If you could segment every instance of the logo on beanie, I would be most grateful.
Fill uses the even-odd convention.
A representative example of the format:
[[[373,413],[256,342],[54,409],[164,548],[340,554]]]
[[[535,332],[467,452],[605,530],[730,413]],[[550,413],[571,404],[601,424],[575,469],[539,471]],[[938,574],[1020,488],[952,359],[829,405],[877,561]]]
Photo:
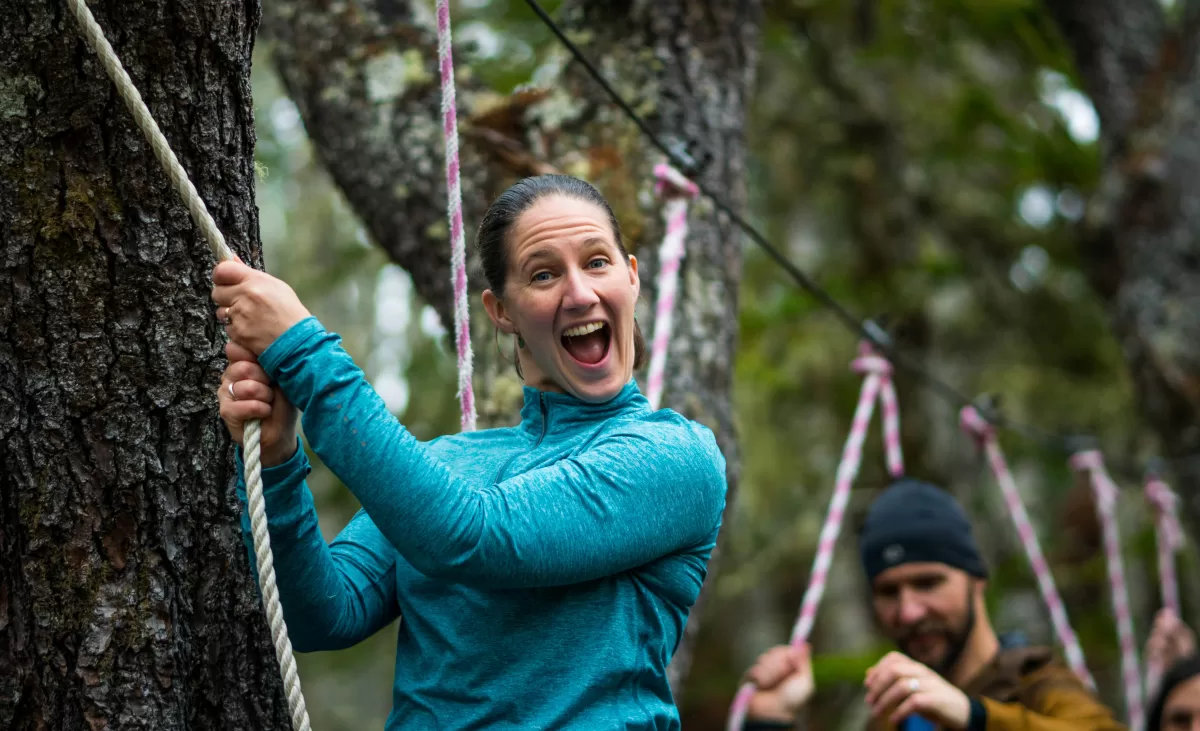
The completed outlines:
[[[905,553],[903,546],[896,544],[892,544],[885,548],[882,555],[885,562],[889,564],[895,564],[903,560]]]

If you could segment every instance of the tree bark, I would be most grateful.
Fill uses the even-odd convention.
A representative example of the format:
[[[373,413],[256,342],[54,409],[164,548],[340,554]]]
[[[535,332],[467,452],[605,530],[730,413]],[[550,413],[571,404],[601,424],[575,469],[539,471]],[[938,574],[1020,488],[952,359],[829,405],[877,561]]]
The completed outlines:
[[[286,0],[268,5],[264,28],[272,39],[279,69],[323,161],[378,243],[413,276],[416,291],[450,323],[450,301],[435,34],[417,23],[408,2],[372,0],[334,9],[316,0]],[[694,175],[740,207],[745,204],[743,123],[754,74],[762,10],[759,2],[724,3],[713,0],[627,1],[579,0],[567,3],[559,15],[567,28],[587,32],[585,50],[643,113],[652,127],[698,161]],[[474,85],[459,56],[458,84],[463,160],[464,212],[468,227],[477,224],[488,201],[521,176],[556,170],[579,175],[599,185],[618,213],[628,245],[640,259],[645,304],[640,319],[650,337],[657,249],[663,228],[653,190],[652,168],[659,155],[574,63],[565,66],[558,82],[499,101]],[[730,396],[737,328],[737,286],[741,271],[740,233],[703,200],[692,207],[663,404],[713,428],[728,463],[729,505],[733,502],[740,468]],[[472,301],[481,424],[511,420],[515,382],[495,349],[493,334],[474,297]],[[686,675],[700,602],[671,671],[679,682]],[[483,289],[476,261],[469,272],[473,294]]]
[[[1092,286],[1106,302],[1115,334],[1123,348],[1146,420],[1157,433],[1163,457],[1176,458],[1172,468],[1192,530],[1200,529],[1200,458],[1181,459],[1200,452],[1200,242],[1200,199],[1193,184],[1200,174],[1200,76],[1196,72],[1197,45],[1200,40],[1200,3],[1184,2],[1182,23],[1171,26],[1156,0],[1052,0],[1046,4],[1072,51],[1085,89],[1098,111],[1106,160],[1101,184],[1092,197],[1084,223],[1082,252]]]
[[[45,0],[0,0],[0,548],[0,727],[14,729],[283,729],[289,727],[274,655],[238,526],[240,507],[232,489],[230,441],[218,419],[214,393],[223,364],[223,341],[208,295],[212,257],[64,4]],[[89,4],[231,244],[247,261],[259,261],[249,71],[260,7],[252,0],[122,0]]]

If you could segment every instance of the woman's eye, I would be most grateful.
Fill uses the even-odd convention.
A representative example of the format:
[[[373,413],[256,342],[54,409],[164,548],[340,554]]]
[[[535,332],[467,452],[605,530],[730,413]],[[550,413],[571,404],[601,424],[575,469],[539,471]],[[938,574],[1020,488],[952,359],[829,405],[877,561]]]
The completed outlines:
[[[532,279],[536,282],[542,282],[549,281],[550,277],[551,276],[549,272],[542,271],[535,274]]]
[[[608,264],[607,260],[600,258],[589,261],[588,266],[590,268],[602,268]]]

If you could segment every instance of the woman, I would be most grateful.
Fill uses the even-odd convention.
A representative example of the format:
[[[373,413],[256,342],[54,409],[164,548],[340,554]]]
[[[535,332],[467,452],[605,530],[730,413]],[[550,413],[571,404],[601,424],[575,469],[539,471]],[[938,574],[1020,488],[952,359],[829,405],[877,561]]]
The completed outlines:
[[[239,444],[246,419],[262,418],[263,480],[279,588],[292,641],[299,652],[351,647],[402,615],[389,729],[567,728],[677,729],[679,724],[665,672],[701,586],[718,531],[726,486],[723,459],[709,430],[667,409],[652,411],[631,377],[645,349],[634,315],[639,289],[637,260],[626,253],[612,208],[590,184],[562,175],[522,180],[496,199],[481,222],[477,244],[488,283],[482,302],[498,331],[515,336],[516,363],[526,385],[520,425],[418,442],[391,414],[332,334],[310,315],[285,283],[236,262],[221,263],[214,271],[213,299],[232,342],[219,394],[223,419]],[[303,482],[309,467],[296,435],[297,408],[310,445],[364,507],[329,546],[322,540],[310,493]]]

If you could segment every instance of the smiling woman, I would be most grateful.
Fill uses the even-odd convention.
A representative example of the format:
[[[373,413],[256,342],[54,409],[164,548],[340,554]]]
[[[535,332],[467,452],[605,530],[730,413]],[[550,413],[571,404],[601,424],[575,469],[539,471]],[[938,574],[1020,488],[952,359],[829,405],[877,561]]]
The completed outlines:
[[[396,420],[333,335],[311,316],[284,282],[235,261],[215,269],[213,297],[231,340],[228,365],[218,396],[226,424],[239,444],[246,419],[261,418],[264,492],[280,596],[297,651],[345,648],[366,638],[402,614],[389,729],[540,728],[679,729],[679,719],[665,673],[705,576],[725,505],[725,462],[710,431],[668,409],[652,410],[631,376],[645,350],[633,312],[639,291],[636,259],[626,253],[612,209],[591,185],[562,175],[521,181],[495,201],[481,224],[478,243],[489,285],[483,302],[498,330],[516,335],[518,359],[526,384],[520,425],[418,441]],[[309,466],[295,430],[298,409],[311,447],[358,498],[364,508],[331,544],[324,543],[305,479]]]
[[[592,185],[576,178],[560,175],[546,175],[523,180],[511,187],[491,205],[481,224],[477,243],[490,289],[483,293],[483,302],[492,320],[501,331],[517,336],[517,366],[526,383],[538,389],[568,393],[588,402],[607,400],[629,381],[646,356],[644,340],[634,314],[640,287],[637,260],[626,252],[613,209]]]

